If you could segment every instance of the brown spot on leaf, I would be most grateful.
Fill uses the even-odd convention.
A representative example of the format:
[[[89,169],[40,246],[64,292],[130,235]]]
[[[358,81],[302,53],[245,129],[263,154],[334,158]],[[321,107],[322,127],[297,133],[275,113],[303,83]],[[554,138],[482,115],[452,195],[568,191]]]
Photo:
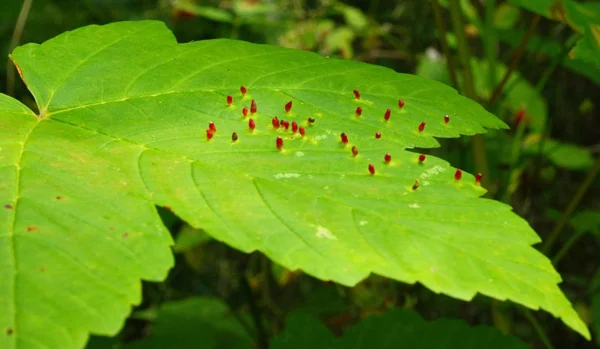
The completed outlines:
[[[9,204],[8,204],[4,205],[5,210],[6,209],[10,209],[8,210],[13,209],[13,206]]]
[[[412,190],[415,190],[419,188],[420,183],[418,179],[416,179],[414,184],[413,185]]]
[[[29,232],[37,231],[39,229],[35,226],[28,226],[27,229],[28,233]]]
[[[172,211],[172,210],[171,206],[164,206],[165,209],[171,211]]]
[[[110,232],[111,231],[114,231],[116,229],[113,227],[109,227]]]
[[[45,266],[41,266],[40,269],[41,272],[45,272],[46,271],[46,267]]]
[[[125,232],[127,233],[123,233],[122,236],[122,238],[127,238],[129,235],[129,233]]]
[[[15,331],[11,328],[7,328],[5,332],[7,334],[5,335],[11,336],[14,332]]]
[[[64,198],[61,196],[56,196],[56,200],[61,200]]]

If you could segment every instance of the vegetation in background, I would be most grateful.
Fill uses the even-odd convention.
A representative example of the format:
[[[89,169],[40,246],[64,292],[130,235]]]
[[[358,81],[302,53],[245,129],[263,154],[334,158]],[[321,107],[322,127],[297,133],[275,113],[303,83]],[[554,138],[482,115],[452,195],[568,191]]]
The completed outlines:
[[[435,337],[435,329],[452,326],[465,332],[465,323],[474,326],[488,325],[517,338],[532,347],[591,348],[600,344],[600,270],[597,256],[600,249],[600,186],[596,175],[600,166],[600,125],[597,102],[600,98],[599,3],[571,1],[394,1],[264,1],[256,0],[204,1],[184,0],[100,1],[34,0],[26,12],[21,1],[9,0],[0,14],[0,47],[5,58],[17,43],[41,42],[84,25],[147,19],[163,20],[181,43],[216,38],[229,38],[311,51],[331,57],[377,64],[405,73],[412,73],[456,88],[508,124],[512,129],[492,131],[483,136],[439,140],[441,148],[416,150],[440,158],[470,173],[483,173],[487,197],[507,203],[532,226],[544,241],[535,246],[551,259],[564,281],[559,285],[594,335],[590,343],[545,312],[528,311],[522,306],[479,296],[469,303],[435,293],[420,284],[411,285],[374,275],[352,288],[321,281],[298,271],[289,271],[257,252],[246,255],[210,237],[205,231],[192,228],[168,210],[159,208],[162,220],[174,237],[175,265],[164,282],[143,284],[143,298],[116,338],[93,337],[87,348],[173,346],[184,348],[197,338],[208,347],[247,347],[253,343],[260,347],[291,347],[290,341],[300,347],[341,347],[359,337],[384,346],[383,334],[399,331],[398,339],[411,342]],[[37,111],[35,102],[8,59],[0,71],[0,91],[10,95]],[[516,347],[512,336],[494,340],[494,347]],[[411,324],[405,333],[381,319]],[[484,338],[496,338],[497,333],[487,334],[488,328],[477,328]],[[422,342],[423,348],[443,343]]]

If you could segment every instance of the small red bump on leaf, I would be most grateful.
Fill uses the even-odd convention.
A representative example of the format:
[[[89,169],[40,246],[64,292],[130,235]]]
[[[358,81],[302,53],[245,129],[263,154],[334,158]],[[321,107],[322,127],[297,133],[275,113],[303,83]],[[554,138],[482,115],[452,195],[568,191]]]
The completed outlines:
[[[298,131],[298,125],[294,120],[291,125],[292,127],[292,132],[295,133]]]
[[[371,164],[369,164],[368,167],[368,169],[371,175],[374,175],[375,173],[375,167]]]
[[[231,138],[233,142],[237,141],[238,140],[238,136],[236,132],[234,132],[233,131],[232,136]]]
[[[387,122],[390,119],[391,115],[391,110],[389,109],[387,109],[384,115],[384,118]]]
[[[378,132],[375,134],[375,138],[378,139],[382,138],[381,137],[381,133],[379,132]]]
[[[416,179],[414,184],[413,185],[412,190],[416,190],[419,186],[420,184],[418,179]]]
[[[212,139],[214,135],[214,131],[210,130],[212,129],[207,129],[206,132],[206,136],[208,140]]]
[[[388,152],[386,155],[385,153],[384,159],[386,163],[390,163],[392,159],[391,155]]]
[[[212,133],[216,132],[216,127],[214,123],[212,122],[210,122],[209,125],[209,129],[212,131],[214,132]]]
[[[251,113],[253,114],[257,112],[257,106],[255,101],[254,98],[251,102],[250,113]]]
[[[426,157],[424,154],[420,154],[418,159],[420,163],[424,162]]]
[[[248,108],[245,107],[242,109],[242,113],[245,118],[248,114]]]
[[[313,124],[315,121],[315,119],[311,117],[312,118],[308,118],[308,120],[307,120],[309,124]]]
[[[255,122],[252,118],[250,118],[248,123],[250,131],[253,131],[255,128],[256,127]]]
[[[347,144],[348,142],[348,138],[346,134],[345,133],[341,133],[340,138],[341,136],[341,141],[343,144]]]
[[[354,93],[356,99],[359,100],[360,98],[360,94],[358,90],[353,90],[353,94]]]
[[[233,103],[233,97],[230,95],[228,95],[227,98],[227,104],[230,105]]]
[[[305,129],[302,127],[300,127],[299,130],[299,132],[301,136],[305,136]]]
[[[462,171],[459,169],[457,169],[454,175],[454,177],[456,181],[460,181],[462,177]]]
[[[353,146],[352,148],[352,152],[353,156],[357,156],[358,154],[358,150],[356,146]]]
[[[356,114],[357,116],[361,116],[362,114],[362,109],[361,107],[357,107],[356,110]]]
[[[285,106],[285,110],[286,112],[290,112],[290,111],[292,107],[292,101],[290,101],[286,103]]]
[[[482,178],[482,174],[480,173],[479,172],[476,176],[475,180],[475,184],[478,185],[482,184],[481,183]]]
[[[283,146],[283,139],[281,137],[277,137],[276,141],[276,145],[278,150],[282,150]]]
[[[419,132],[422,132],[425,128],[426,123],[424,122],[422,122],[419,126],[418,128]]]
[[[280,123],[277,117],[273,117],[272,120],[272,126],[277,129],[280,127]]]
[[[448,124],[450,120],[449,115],[445,115],[444,118],[445,125],[446,124]]]
[[[288,121],[283,120],[282,119],[281,124],[286,131],[289,129],[289,125],[290,125]]]
[[[247,92],[247,90],[245,86],[241,86],[240,89],[240,91],[244,96]]]
[[[401,98],[400,100],[399,98],[398,103],[399,108],[403,108],[405,104],[405,103]]]

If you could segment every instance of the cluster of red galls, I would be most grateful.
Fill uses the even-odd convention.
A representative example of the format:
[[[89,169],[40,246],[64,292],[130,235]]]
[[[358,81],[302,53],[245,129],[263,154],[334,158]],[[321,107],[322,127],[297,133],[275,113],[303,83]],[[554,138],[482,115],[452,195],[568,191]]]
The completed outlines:
[[[279,120],[278,117],[272,117],[272,126],[276,129],[282,128],[288,132],[290,126],[293,133],[298,132],[303,138],[306,133],[305,128],[298,125],[296,121],[289,122],[285,120]],[[251,102],[250,109],[243,107],[242,112],[243,116],[247,117],[249,113],[254,115],[257,111],[257,105],[254,99]],[[216,130],[214,123],[210,121],[209,127],[206,131],[207,139],[212,139]],[[276,139],[276,148],[281,151],[283,148],[283,138],[279,136]],[[256,124],[254,118],[248,118],[248,126],[251,131],[255,130]],[[462,177],[462,171],[458,168],[454,175],[455,181],[460,181]],[[349,141],[348,136],[344,133],[340,134],[341,141],[345,146]],[[284,109],[287,114],[291,111],[293,103],[290,101],[285,104]],[[391,117],[391,111],[388,107],[384,114],[384,120],[388,122]],[[391,154],[387,153],[384,156],[385,163],[388,164],[393,160]],[[371,175],[375,175],[375,168],[373,164],[368,164],[368,170]],[[354,145],[351,149],[353,156],[358,156],[358,148]],[[480,184],[482,176],[481,173],[476,174],[475,183]],[[359,105],[355,112],[356,116],[361,116],[363,110]],[[422,122],[418,127],[419,132],[423,132],[425,128],[426,123]],[[423,163],[426,157],[424,154],[420,154],[418,158],[419,163]],[[227,104],[230,105],[233,103],[233,96],[227,95]],[[247,93],[247,88],[241,85],[240,90],[243,96]],[[403,108],[405,103],[402,99],[398,99],[398,107]],[[358,90],[353,90],[354,95],[357,100],[361,98]],[[444,115],[444,120],[445,124],[449,123],[450,119],[448,115]],[[237,141],[238,137],[235,131],[232,135],[232,141]],[[414,191],[420,186],[418,179],[413,186]],[[312,117],[307,120],[311,125],[315,121]],[[377,132],[374,137],[381,139],[381,133]]]
[[[290,126],[293,133],[299,133],[303,137],[305,136],[306,132],[305,128],[298,125],[295,120],[291,123],[285,120],[279,120],[276,116],[272,120],[272,124],[274,128],[278,129],[281,127],[287,131],[289,130]],[[257,105],[254,99],[251,101],[250,110],[246,107],[242,107],[242,115],[246,118],[250,112],[250,115],[257,113]],[[248,126],[251,132],[256,128],[256,122],[251,116],[248,120]],[[277,136],[276,145],[279,150],[282,150],[283,146],[283,139]],[[290,112],[292,108],[292,101],[288,101],[284,106],[286,114]],[[227,104],[230,105],[233,103],[233,97],[229,94],[227,97]],[[241,85],[240,91],[244,96],[247,92],[247,88]],[[232,140],[237,141],[238,137],[235,131],[232,135]],[[309,118],[308,121],[310,123],[314,122],[314,118]],[[209,137],[207,132],[207,138],[211,140],[212,135]]]

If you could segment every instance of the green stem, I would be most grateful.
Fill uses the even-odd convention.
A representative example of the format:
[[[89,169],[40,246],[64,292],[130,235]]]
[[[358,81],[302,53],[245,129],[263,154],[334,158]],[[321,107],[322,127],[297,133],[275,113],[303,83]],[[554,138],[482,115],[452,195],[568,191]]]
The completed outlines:
[[[247,301],[250,311],[252,317],[256,328],[257,340],[257,349],[268,349],[268,338],[265,331],[262,321],[261,313],[256,302],[256,298],[252,291],[250,285],[246,276],[242,274],[240,277],[240,285],[244,294],[246,295]]]
[[[552,231],[544,242],[541,249],[543,253],[547,255],[566,224],[571,215],[578,205],[590,186],[593,182],[600,168],[600,156],[598,156],[595,163],[588,172],[586,177],[569,203],[567,207],[559,219],[553,231]]]
[[[24,0],[20,10],[14,30],[12,35],[11,42],[9,48],[9,53],[11,53],[18,45],[20,41],[28,16],[33,0]],[[15,68],[13,64],[8,60],[6,69],[7,75],[7,95],[14,96],[15,74]]]
[[[464,32],[464,27],[460,7],[459,0],[449,0],[449,6],[453,28],[457,39],[458,51],[460,61],[463,69],[464,93],[467,97],[473,100],[477,101],[477,95],[474,88],[473,75],[471,69],[469,48],[466,36]],[[475,167],[482,174],[484,187],[489,178],[489,170],[487,162],[487,158],[485,141],[482,135],[476,135],[472,137],[472,143]]]
[[[523,120],[517,125],[517,130],[512,142],[511,155],[508,174],[509,174],[509,179],[517,164],[520,157],[521,151],[521,144],[525,133],[526,125],[525,119]],[[502,202],[509,203],[510,199],[510,192],[508,188],[505,190]]]
[[[577,233],[572,234],[566,242],[562,245],[560,249],[557,253],[553,258],[552,260],[552,264],[556,267],[556,266],[566,254],[570,249],[580,238],[584,236],[584,233],[579,232],[575,232]]]
[[[485,47],[486,57],[488,64],[489,71],[488,80],[489,89],[492,89],[496,84],[496,67],[497,45],[496,35],[494,21],[494,13],[496,2],[496,0],[487,0],[485,3],[485,34],[483,37]]]
[[[544,345],[547,349],[554,349],[550,341],[543,328],[532,313],[527,309],[522,309],[522,312],[525,317],[531,324],[540,339]]]
[[[529,26],[527,31],[518,47],[516,48],[512,59],[509,67],[499,84],[495,88],[491,95],[489,103],[493,104],[502,91],[506,83],[509,79],[512,73],[516,68],[519,64],[531,36],[535,30],[540,19],[540,15],[535,15],[532,19]]]
[[[440,5],[438,0],[433,0],[433,8],[435,16],[436,25],[439,31],[440,39],[441,46],[447,61],[447,65],[452,84],[455,89],[459,89],[459,86],[455,66],[454,57],[451,53],[447,39],[447,34],[446,25],[443,17],[441,5]]]
[[[453,30],[457,39],[458,53],[459,59],[462,65],[464,82],[464,94],[468,97],[474,100],[478,100],[474,88],[473,76],[470,63],[470,52],[467,39],[464,30],[464,26],[462,18],[462,14],[460,8],[459,0],[448,0]]]
[[[559,56],[554,60],[549,68],[545,70],[540,79],[536,85],[536,90],[541,93],[541,92],[545,86],[552,74],[556,69],[563,61],[564,59],[574,46],[577,41],[581,38],[580,34],[573,34],[567,41]]]

